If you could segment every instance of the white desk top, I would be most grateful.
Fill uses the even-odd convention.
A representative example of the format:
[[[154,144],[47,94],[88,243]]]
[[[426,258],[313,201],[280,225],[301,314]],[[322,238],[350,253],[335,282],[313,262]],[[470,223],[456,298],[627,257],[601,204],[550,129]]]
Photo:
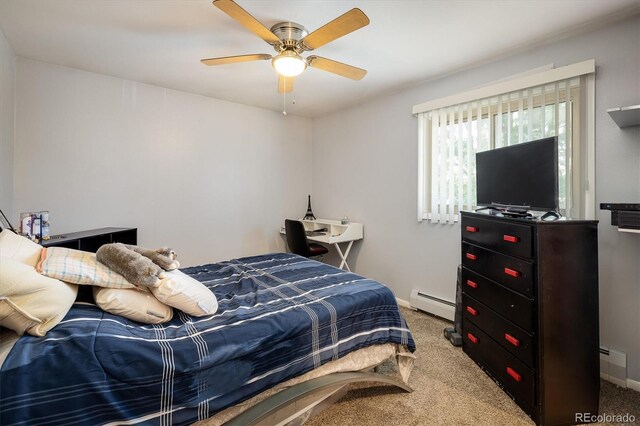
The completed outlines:
[[[344,225],[338,220],[316,219],[318,220],[312,221],[302,220],[306,230],[311,231],[324,228],[328,229],[325,235],[313,235],[306,237],[312,241],[331,244],[358,240],[363,238],[363,224],[351,222]]]
[[[316,219],[318,220],[301,220],[305,227],[305,231],[314,231],[326,228],[326,233],[320,233],[316,235],[307,235],[307,239],[311,241],[328,244],[347,242],[363,239],[363,224],[353,222],[343,225],[340,220]],[[281,228],[281,233],[285,233],[284,227]]]

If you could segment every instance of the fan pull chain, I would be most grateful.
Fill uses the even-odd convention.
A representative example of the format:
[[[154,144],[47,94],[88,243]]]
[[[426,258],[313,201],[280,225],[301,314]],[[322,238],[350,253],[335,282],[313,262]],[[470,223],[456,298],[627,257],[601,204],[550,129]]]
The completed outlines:
[[[283,109],[282,113],[285,117],[287,115],[286,108],[286,80],[284,80],[283,83]]]

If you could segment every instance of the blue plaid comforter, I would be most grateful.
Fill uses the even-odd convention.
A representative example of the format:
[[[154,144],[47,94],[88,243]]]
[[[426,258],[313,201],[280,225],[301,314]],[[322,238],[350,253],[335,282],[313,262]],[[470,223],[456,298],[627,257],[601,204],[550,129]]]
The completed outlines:
[[[249,398],[279,383],[302,374],[363,347],[390,342],[405,345],[412,351],[416,349],[413,339],[389,289],[375,281],[291,254],[282,253],[250,257],[184,269],[186,273],[202,282],[216,294],[220,308],[214,316],[195,318],[178,311],[171,322],[160,325],[143,325],[104,312],[92,304],[76,303],[63,321],[42,338],[27,336],[20,337],[0,370],[0,425],[103,424],[143,423],[156,425],[189,424]]]

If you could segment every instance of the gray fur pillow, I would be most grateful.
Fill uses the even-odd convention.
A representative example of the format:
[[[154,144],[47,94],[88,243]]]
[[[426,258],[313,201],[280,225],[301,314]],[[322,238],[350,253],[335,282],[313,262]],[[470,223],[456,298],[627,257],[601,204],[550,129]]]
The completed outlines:
[[[128,281],[136,286],[147,287],[154,287],[160,284],[160,278],[164,277],[164,270],[150,259],[120,243],[114,243],[101,246],[96,253],[97,260],[123,276]]]

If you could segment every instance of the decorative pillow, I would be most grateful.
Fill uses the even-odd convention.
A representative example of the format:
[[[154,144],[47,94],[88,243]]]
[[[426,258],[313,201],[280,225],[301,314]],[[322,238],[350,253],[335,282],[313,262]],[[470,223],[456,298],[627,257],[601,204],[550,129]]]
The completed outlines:
[[[58,280],[40,275],[33,267],[10,258],[0,257],[0,325],[15,330],[20,336],[26,332],[35,336],[42,336],[61,321],[75,301],[77,293],[77,286],[71,285]]]
[[[56,247],[49,247],[42,249],[41,259],[37,266],[37,270],[44,275],[70,283],[115,288],[135,288],[135,286],[127,281],[124,277],[96,260],[96,254],[78,250]]]
[[[139,322],[147,324],[158,324],[166,322],[172,319],[173,315],[173,309],[157,300],[152,294],[147,291],[136,289],[120,289],[93,287],[93,294],[97,305],[104,310],[115,315],[118,315]]]
[[[164,272],[165,276],[158,287],[148,288],[158,300],[166,304],[181,310],[186,313],[196,317],[214,314],[218,308],[218,304],[214,294],[205,285],[191,277],[178,270]]]
[[[10,258],[29,265],[34,268],[39,259],[42,246],[33,242],[27,238],[16,234],[8,229],[4,229],[0,234],[0,256]]]

